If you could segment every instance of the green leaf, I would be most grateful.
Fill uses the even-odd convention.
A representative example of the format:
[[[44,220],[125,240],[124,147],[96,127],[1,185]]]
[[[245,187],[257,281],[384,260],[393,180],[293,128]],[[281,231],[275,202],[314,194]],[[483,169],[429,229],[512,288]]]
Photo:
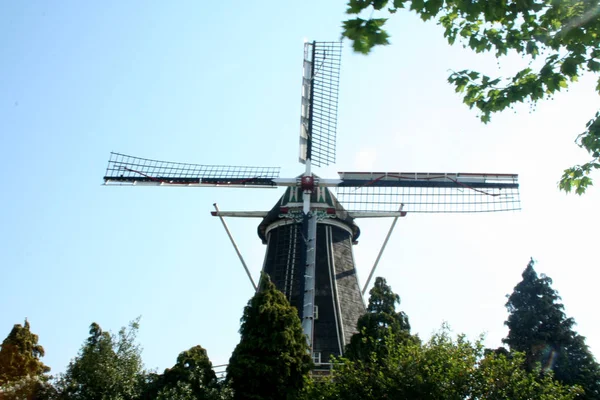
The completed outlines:
[[[388,2],[388,0],[372,0],[372,5],[375,10],[380,10],[386,6]]]
[[[410,10],[413,10],[419,12],[423,9],[424,5],[424,0],[412,0],[411,3]]]
[[[568,83],[567,80],[562,77],[560,77],[558,83],[558,85],[562,88],[566,88],[568,87]]]
[[[588,69],[591,71],[596,72],[600,71],[600,62],[596,61],[597,60],[590,59],[587,64]]]
[[[535,57],[535,56],[539,54],[539,50],[537,44],[533,41],[528,41],[526,47],[526,53],[532,55],[534,59]]]
[[[397,9],[401,9],[405,7],[405,2],[406,4],[407,0],[393,0],[393,7]]]
[[[363,10],[370,6],[371,2],[372,1],[366,0],[348,0],[347,8],[346,13],[351,14],[358,14]]]
[[[569,77],[573,77],[577,75],[578,71],[578,64],[576,60],[572,57],[567,57],[563,62],[561,66],[561,72],[567,76]]]
[[[343,21],[343,36],[351,40],[354,51],[364,54],[368,54],[375,45],[385,45],[390,44],[388,40],[389,36],[386,31],[381,28],[385,23],[387,19],[374,19],[364,20],[359,18]]]

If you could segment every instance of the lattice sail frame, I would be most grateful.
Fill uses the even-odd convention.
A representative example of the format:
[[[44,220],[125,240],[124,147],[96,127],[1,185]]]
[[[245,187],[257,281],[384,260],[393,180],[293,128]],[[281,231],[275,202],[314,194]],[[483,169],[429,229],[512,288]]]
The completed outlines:
[[[518,176],[514,174],[431,173],[341,172],[339,180],[320,180],[323,186],[337,187],[337,198],[348,212],[397,212],[402,204],[404,211],[420,213],[452,213],[485,212],[520,210]],[[335,162],[338,94],[342,47],[341,42],[305,42],[304,52],[300,149],[300,161],[305,163],[309,160],[313,166],[325,166]],[[294,186],[295,179],[279,179],[280,168],[192,164],[169,162],[134,157],[112,152],[104,179],[106,185],[142,185],[260,187]]]
[[[512,174],[438,173],[388,173],[340,172],[341,183],[337,186],[337,198],[349,212],[397,212],[400,208],[409,213],[464,213],[510,211],[520,210],[520,201],[518,175]]]
[[[279,177],[280,167],[258,167],[188,164],[155,160],[129,156],[124,154],[111,152],[104,179],[105,185],[173,185],[196,186],[230,186],[275,187],[273,180]]]
[[[300,162],[305,164],[308,158],[313,166],[325,166],[335,163],[337,119],[340,69],[341,65],[342,42],[314,42],[305,44],[304,53],[302,95],[300,145]]]

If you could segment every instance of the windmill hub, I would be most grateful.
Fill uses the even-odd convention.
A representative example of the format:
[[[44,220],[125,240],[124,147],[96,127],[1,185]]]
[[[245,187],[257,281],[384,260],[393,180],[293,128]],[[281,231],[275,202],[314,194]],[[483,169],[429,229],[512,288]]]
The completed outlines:
[[[304,175],[306,176],[302,176],[300,184],[300,186],[302,190],[307,192],[311,192],[314,190],[315,184],[315,180],[314,176],[310,175]]]

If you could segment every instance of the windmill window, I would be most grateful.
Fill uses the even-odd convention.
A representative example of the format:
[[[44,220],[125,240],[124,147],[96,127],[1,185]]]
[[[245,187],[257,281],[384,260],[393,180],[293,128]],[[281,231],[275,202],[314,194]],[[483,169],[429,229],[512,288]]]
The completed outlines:
[[[315,364],[321,364],[321,352],[313,352],[312,356],[314,365]]]
[[[313,314],[313,318],[314,320],[318,320],[319,316],[319,310],[318,306],[315,305],[314,308]]]

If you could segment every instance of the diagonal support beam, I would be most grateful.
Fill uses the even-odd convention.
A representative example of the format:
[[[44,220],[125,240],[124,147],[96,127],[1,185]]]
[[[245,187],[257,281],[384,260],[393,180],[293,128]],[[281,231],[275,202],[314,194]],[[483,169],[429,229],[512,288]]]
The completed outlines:
[[[233,238],[223,217],[220,213],[217,203],[212,204],[216,210],[216,214],[220,219],[229,238],[242,264],[250,281],[253,286],[254,290],[257,291],[257,286],[254,281],[244,260],[238,247]]]
[[[222,211],[216,212],[218,211],[212,211],[211,214],[213,216],[228,217],[251,218],[263,218],[267,216],[268,212],[266,211]]]
[[[365,285],[364,286],[361,293],[364,296],[367,288],[379,262],[391,235],[394,229],[396,224],[399,217],[402,216],[402,217],[406,215],[406,213],[402,211],[403,206],[402,204],[398,212],[399,214],[394,219],[386,237],[378,255],[374,264],[371,270]]]

